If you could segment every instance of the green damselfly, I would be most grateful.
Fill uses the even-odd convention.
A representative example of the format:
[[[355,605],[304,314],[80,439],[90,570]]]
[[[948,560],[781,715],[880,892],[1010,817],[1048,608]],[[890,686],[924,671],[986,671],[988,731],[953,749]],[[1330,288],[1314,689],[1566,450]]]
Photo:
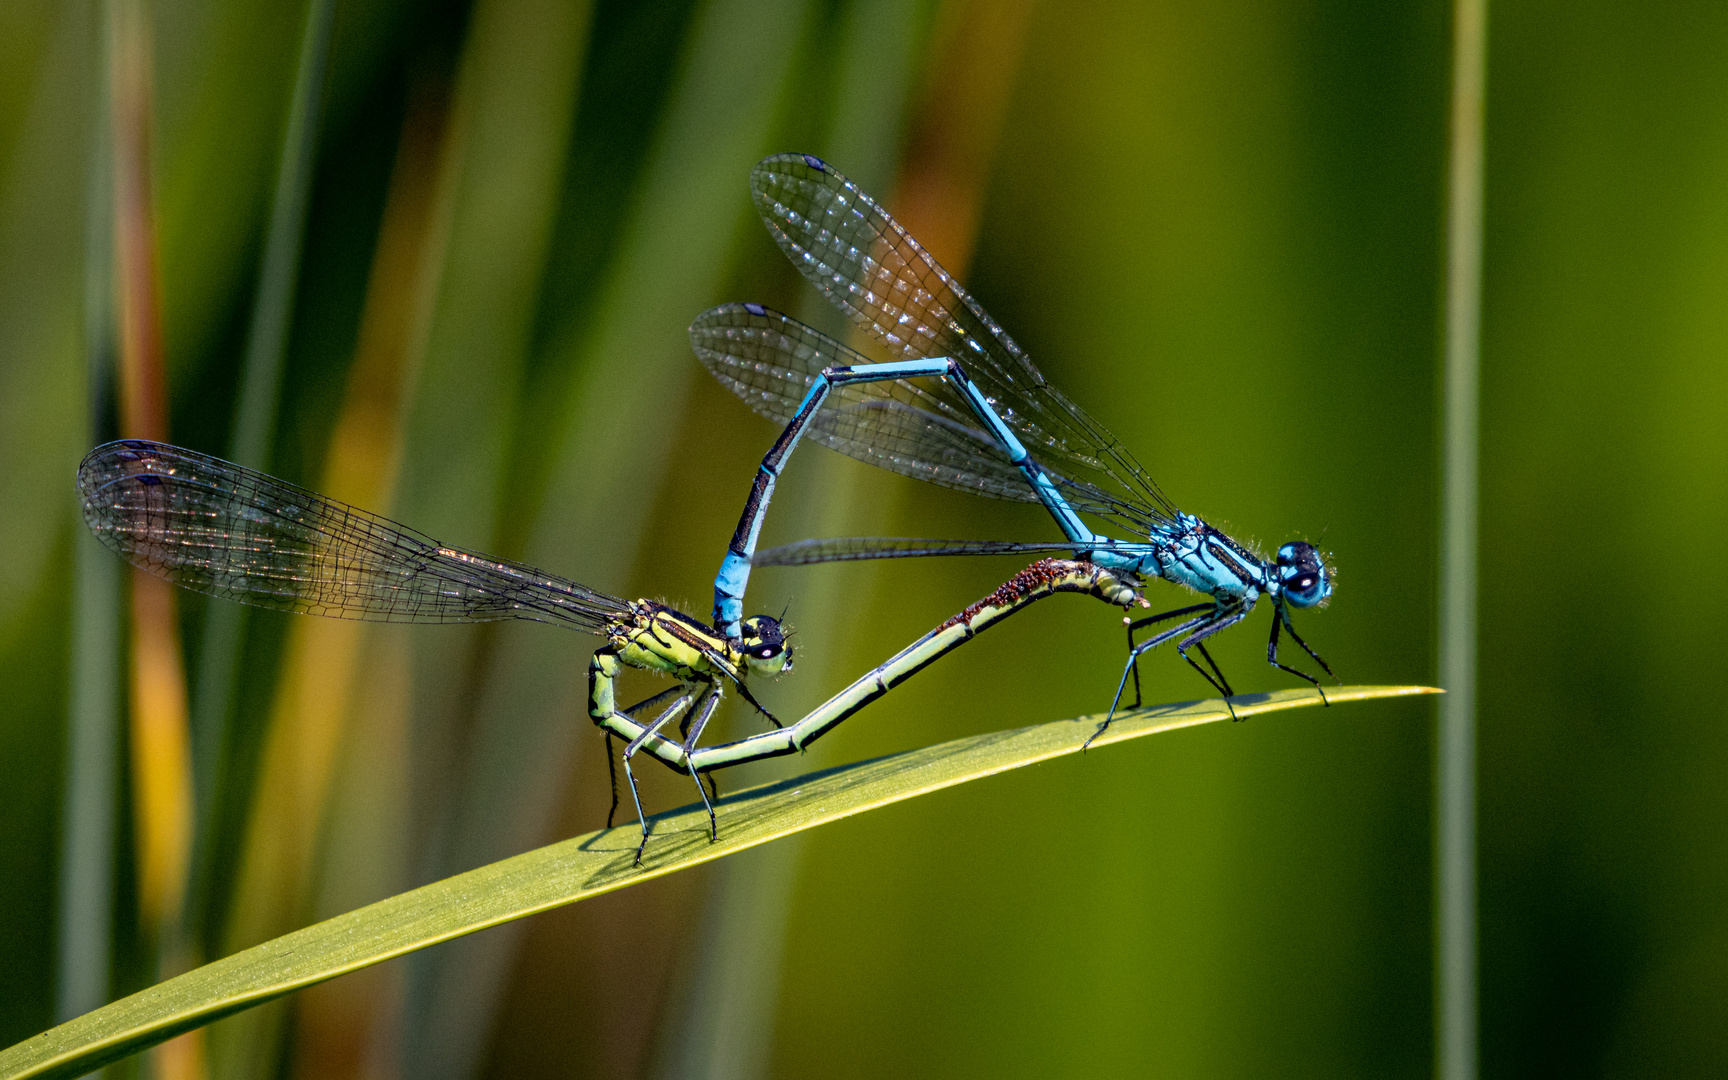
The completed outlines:
[[[520,619],[570,627],[605,639],[589,665],[589,716],[611,738],[625,739],[622,761],[642,830],[639,861],[651,830],[631,762],[639,751],[694,779],[717,839],[715,803],[701,779],[715,770],[799,751],[878,697],[991,624],[1046,596],[1072,591],[1123,607],[1144,602],[1128,577],[1087,563],[1051,559],[1034,563],[993,593],[921,638],[793,724],[783,726],[751,695],[746,678],[773,677],[792,669],[792,651],[779,620],[761,615],[743,621],[734,639],[669,606],[649,600],[626,601],[523,564],[449,546],[377,515],[214,457],[157,442],[127,439],[97,447],[80,464],[78,480],[86,523],[101,541],[137,567],[201,594],[277,610],[377,622],[473,623]],[[697,745],[729,683],[776,729],[710,748]],[[677,679],[676,685],[626,709],[616,706],[616,680],[626,666]],[[663,733],[674,720],[680,721],[677,740]],[[619,805],[614,773],[613,812]]]

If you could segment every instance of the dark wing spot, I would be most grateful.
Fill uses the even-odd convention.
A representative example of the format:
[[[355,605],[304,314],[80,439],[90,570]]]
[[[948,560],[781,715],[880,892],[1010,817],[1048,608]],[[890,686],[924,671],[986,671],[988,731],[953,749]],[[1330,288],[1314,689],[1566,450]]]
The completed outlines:
[[[766,308],[759,304],[748,302],[743,305],[746,311],[751,314],[759,317],[767,315]]]
[[[803,153],[802,157],[809,166],[815,169],[825,172],[829,171],[825,162],[813,155]]]

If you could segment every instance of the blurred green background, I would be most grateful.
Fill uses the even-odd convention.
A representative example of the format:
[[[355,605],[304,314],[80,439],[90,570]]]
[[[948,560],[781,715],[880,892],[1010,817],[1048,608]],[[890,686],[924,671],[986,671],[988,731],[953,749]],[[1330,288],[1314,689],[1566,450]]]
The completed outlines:
[[[683,327],[710,303],[754,298],[838,328],[755,221],[745,179],[758,157],[788,148],[822,154],[893,208],[1058,383],[1133,447],[1178,504],[1263,545],[1314,538],[1340,568],[1336,601],[1300,626],[1350,683],[1414,683],[1434,678],[1437,375],[1449,10],[1440,2],[993,4],[980,0],[583,2],[346,0],[335,3],[297,272],[262,269],[307,9],[303,0],[8,0],[0,14],[0,769],[0,1045],[198,960],[604,821],[607,771],[584,707],[587,641],[541,627],[318,630],[271,612],[237,616],[180,596],[198,841],[184,911],[161,926],[140,918],[139,774],[128,766],[125,580],[79,522],[71,475],[85,449],[115,429],[101,401],[117,352],[106,76],[118,40],[146,50],[153,238],[172,441],[221,455],[264,430],[263,468],[388,513],[447,542],[521,558],[619,595],[662,597],[705,616],[711,577],[771,428],[701,373]],[[877,1076],[1419,1076],[1431,1072],[1431,704],[1413,700],[1189,730],[967,786],[388,964],[214,1026],[191,1053],[126,1062],[114,1075],[254,1077]],[[1722,1075],[1728,1068],[1728,732],[1703,690],[1728,622],[1728,563],[1711,556],[1728,516],[1728,12],[1718,3],[1497,3],[1491,11],[1483,371],[1480,790],[1481,1057],[1485,1076]],[[1120,661],[1119,624],[1091,605],[1058,600],[1006,624],[840,729],[794,770],[1102,708]],[[757,574],[751,609],[791,612],[800,670],[762,696],[794,715],[1013,572],[1011,561],[934,561]],[[916,484],[808,449],[782,483],[765,541],[812,535],[1047,536],[1040,513]],[[257,296],[293,283],[278,406],[237,421]],[[1264,615],[1217,647],[1240,690],[1287,686],[1263,661]],[[1200,697],[1199,679],[1167,654],[1146,666],[1152,701]],[[228,698],[213,697],[212,643],[239,645]],[[687,799],[677,777],[651,777],[659,807]]]

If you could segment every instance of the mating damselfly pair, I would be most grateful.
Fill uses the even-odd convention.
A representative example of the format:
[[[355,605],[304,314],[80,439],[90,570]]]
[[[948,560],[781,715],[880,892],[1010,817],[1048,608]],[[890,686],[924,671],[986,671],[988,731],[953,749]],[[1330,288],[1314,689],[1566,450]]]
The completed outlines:
[[[759,468],[716,582],[713,627],[661,603],[624,600],[524,565],[445,545],[376,515],[213,457],[155,442],[127,439],[94,449],[78,470],[86,521],[99,538],[133,564],[197,592],[267,608],[373,621],[451,623],[524,619],[566,626],[606,639],[589,664],[589,715],[608,736],[625,740],[621,757],[642,830],[638,862],[652,828],[640,800],[632,760],[643,752],[694,779],[717,836],[713,801],[701,778],[725,767],[797,751],[980,630],[1046,596],[1078,592],[1120,607],[1149,606],[1139,591],[1144,578],[1159,577],[1203,594],[1208,600],[1129,623],[1130,653],[1108,715],[1086,742],[1108,727],[1132,674],[1139,704],[1138,657],[1167,640],[1228,700],[1232,688],[1204,646],[1206,639],[1246,617],[1262,595],[1275,605],[1268,661],[1318,686],[1316,678],[1278,661],[1279,631],[1286,631],[1330,675],[1325,663],[1295,633],[1288,611],[1323,603],[1331,592],[1328,570],[1313,546],[1293,541],[1269,562],[1191,514],[1176,509],[1118,441],[1046,381],[1015,344],[891,216],[828,165],[808,155],[777,155],[752,170],[751,191],[769,231],[810,281],[900,360],[877,364],[806,326],[756,304],[725,305],[700,315],[689,332],[701,362],[757,411],[787,425]],[[750,567],[886,557],[1054,552],[1073,557],[1039,559],[984,599],[902,650],[796,722],[784,726],[754,699],[746,680],[790,671],[793,657],[778,619],[741,616]],[[1042,543],[881,539],[814,540],[756,554],[754,549],[777,477],[804,433],[845,454],[952,488],[1045,505],[1067,539]],[[774,729],[707,748],[698,743],[729,683]],[[614,686],[623,666],[672,676],[674,686],[628,708],[618,707]],[[1091,531],[1082,513],[1133,531],[1125,541]],[[1175,620],[1174,624],[1135,644],[1134,632]]]

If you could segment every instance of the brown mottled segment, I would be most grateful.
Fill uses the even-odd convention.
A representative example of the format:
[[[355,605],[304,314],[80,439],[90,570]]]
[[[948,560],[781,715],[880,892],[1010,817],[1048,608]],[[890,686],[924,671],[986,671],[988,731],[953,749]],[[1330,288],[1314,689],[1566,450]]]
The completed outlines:
[[[984,598],[970,606],[940,626],[937,632],[962,624],[969,625],[986,609],[1010,607],[1035,595],[1065,592],[1088,594],[1110,602],[1103,589],[1106,578],[1120,589],[1123,579],[1089,562],[1059,559],[1044,559],[1030,564]]]

